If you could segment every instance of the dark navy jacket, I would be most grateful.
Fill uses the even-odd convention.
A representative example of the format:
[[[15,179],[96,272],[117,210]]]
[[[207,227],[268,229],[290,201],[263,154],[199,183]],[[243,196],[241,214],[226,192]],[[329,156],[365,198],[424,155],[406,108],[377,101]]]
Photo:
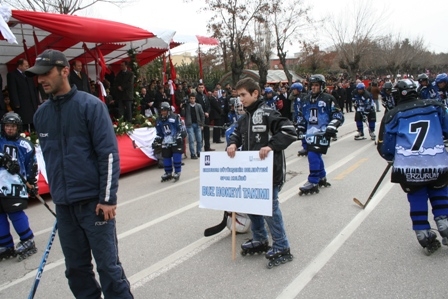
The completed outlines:
[[[78,90],[75,85],[67,95],[52,97],[39,107],[34,116],[34,122],[35,126],[46,165],[46,170],[52,197],[55,204],[64,205],[73,204],[82,201],[94,199],[99,199],[99,203],[113,205],[117,202],[118,179],[120,172],[118,146],[112,123],[105,104],[92,95]]]

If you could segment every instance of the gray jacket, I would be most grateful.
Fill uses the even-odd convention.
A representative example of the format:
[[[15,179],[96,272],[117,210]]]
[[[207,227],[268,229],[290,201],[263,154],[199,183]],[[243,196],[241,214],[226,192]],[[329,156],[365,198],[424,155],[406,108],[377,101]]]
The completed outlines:
[[[188,103],[182,106],[181,115],[184,117],[185,125],[187,128],[192,126],[191,109],[195,109],[198,123],[199,126],[204,126],[205,116],[204,112],[201,105],[197,103],[195,104],[194,108]]]

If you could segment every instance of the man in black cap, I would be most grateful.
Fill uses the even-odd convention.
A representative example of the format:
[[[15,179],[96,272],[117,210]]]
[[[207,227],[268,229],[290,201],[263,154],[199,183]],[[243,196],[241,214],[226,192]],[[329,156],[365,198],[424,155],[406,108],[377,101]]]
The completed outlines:
[[[64,54],[59,51],[48,49],[37,57],[35,65],[26,71],[27,76],[38,75],[38,82],[50,96],[49,100],[40,106],[34,117],[34,122],[46,164],[46,168],[51,192],[56,208],[60,242],[65,257],[66,273],[71,290],[76,298],[101,298],[101,291],[105,298],[132,298],[129,281],[127,280],[118,256],[115,216],[116,212],[118,181],[120,171],[117,142],[106,105],[91,94],[77,90],[76,86],[70,87],[69,78],[70,71],[68,62]],[[90,254],[94,255],[101,283],[101,288],[95,277]]]

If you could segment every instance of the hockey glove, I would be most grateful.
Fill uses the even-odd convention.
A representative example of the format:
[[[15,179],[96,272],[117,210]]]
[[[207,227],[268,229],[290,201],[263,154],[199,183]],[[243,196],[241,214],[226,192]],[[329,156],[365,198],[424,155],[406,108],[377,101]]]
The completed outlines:
[[[20,166],[17,160],[7,160],[5,163],[5,167],[10,174],[14,175],[20,172]]]
[[[336,137],[336,133],[338,132],[337,128],[340,124],[340,121],[335,119],[334,119],[327,125],[325,133],[326,136],[331,138],[332,137]]]
[[[39,193],[38,194],[38,189],[39,189],[37,184],[35,184],[29,183],[29,185],[33,188],[28,188],[28,185],[27,187],[27,191],[29,195],[30,200],[31,199],[35,199]]]
[[[176,144],[179,146],[181,146],[183,141],[183,139],[181,135],[179,133],[176,137]]]
[[[305,127],[301,125],[297,125],[296,128],[296,132],[299,140],[302,140],[304,138],[304,134],[306,130],[306,128]]]

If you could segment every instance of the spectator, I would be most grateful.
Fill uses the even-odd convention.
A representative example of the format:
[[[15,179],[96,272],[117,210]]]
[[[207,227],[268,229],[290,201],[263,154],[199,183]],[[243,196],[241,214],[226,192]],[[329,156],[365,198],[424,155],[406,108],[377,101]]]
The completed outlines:
[[[29,67],[28,61],[22,58],[17,61],[17,66],[16,70],[12,71],[7,74],[7,83],[10,100],[12,103],[13,109],[21,118],[23,125],[30,131],[33,127],[33,117],[38,107],[38,100],[37,89],[32,78],[26,77],[25,72]]]
[[[134,83],[134,76],[132,72],[128,70],[128,61],[123,61],[120,65],[121,71],[117,75],[115,79],[115,89],[114,100],[118,101],[119,117],[124,116],[124,120],[128,122],[132,122],[133,111],[132,111]]]
[[[83,67],[81,61],[77,60],[75,60],[72,65],[72,70],[71,68],[69,80],[71,86],[76,85],[77,89],[81,91],[87,92],[93,94],[92,92],[90,83],[88,77],[85,72],[82,71]]]
[[[205,117],[203,110],[201,105],[196,103],[196,98],[195,94],[189,94],[189,103],[185,103],[181,105],[181,114],[184,118],[186,127],[188,134],[188,139],[191,159],[196,159],[200,157],[200,153],[202,148],[202,133]],[[196,148],[195,145],[195,140],[196,142]]]
[[[200,83],[197,88],[196,101],[196,103],[200,104],[202,107],[204,112],[205,118],[204,125],[204,129],[202,130],[203,134],[204,147],[204,151],[212,151],[216,150],[210,147],[210,112],[211,108],[209,99],[205,93],[205,87],[203,83]]]

